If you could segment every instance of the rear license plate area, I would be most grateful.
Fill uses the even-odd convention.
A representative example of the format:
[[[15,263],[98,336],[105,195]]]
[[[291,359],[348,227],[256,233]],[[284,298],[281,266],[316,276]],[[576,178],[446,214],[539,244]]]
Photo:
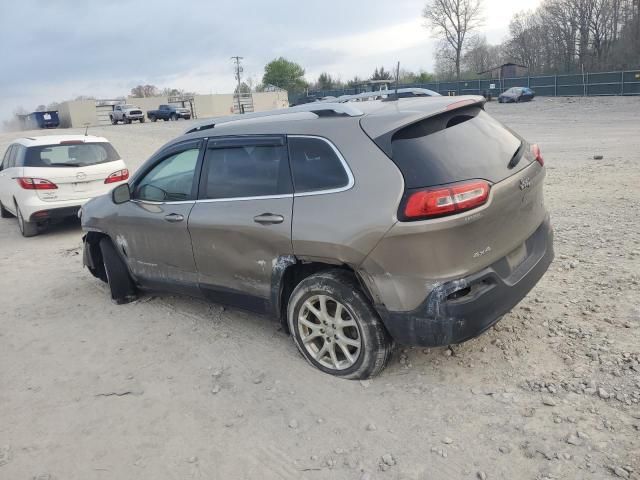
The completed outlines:
[[[527,255],[527,247],[526,243],[523,243],[513,251],[509,254],[508,254],[506,258],[508,263],[511,270],[512,271],[522,263],[526,259]]]

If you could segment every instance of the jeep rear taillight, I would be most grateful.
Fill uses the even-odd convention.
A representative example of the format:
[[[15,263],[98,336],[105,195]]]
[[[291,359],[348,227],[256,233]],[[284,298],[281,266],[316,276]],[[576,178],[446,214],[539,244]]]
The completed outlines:
[[[406,196],[400,210],[400,220],[411,221],[433,218],[464,212],[478,207],[486,203],[489,196],[490,186],[488,182],[481,180],[475,180],[448,186],[422,189],[410,192]]]
[[[544,166],[544,160],[541,153],[539,146],[537,144],[533,144],[532,146],[531,144],[531,151],[534,156],[536,161],[542,166]]]
[[[21,188],[29,190],[41,190],[58,189],[57,185],[52,182],[48,180],[39,178],[23,177],[17,177],[16,179]]]

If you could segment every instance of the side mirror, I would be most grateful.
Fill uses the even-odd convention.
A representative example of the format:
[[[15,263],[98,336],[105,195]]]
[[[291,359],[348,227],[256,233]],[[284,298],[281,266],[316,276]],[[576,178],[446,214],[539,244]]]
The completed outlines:
[[[113,189],[112,194],[112,199],[115,204],[122,204],[127,202],[131,199],[131,195],[130,188],[128,182],[120,185]]]

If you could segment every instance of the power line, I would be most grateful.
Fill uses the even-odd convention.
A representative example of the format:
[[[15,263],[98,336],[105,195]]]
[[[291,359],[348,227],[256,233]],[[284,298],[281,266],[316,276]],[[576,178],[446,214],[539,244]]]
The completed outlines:
[[[242,113],[240,100],[241,78],[241,73],[244,71],[241,65],[241,61],[244,57],[236,56],[232,56],[231,58],[235,63],[235,77],[238,83],[237,90],[237,97],[238,113]]]

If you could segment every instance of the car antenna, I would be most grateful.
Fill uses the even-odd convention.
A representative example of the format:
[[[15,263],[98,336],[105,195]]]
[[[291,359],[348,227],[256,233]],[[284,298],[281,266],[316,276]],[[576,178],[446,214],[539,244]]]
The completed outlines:
[[[84,123],[85,129],[84,137],[88,136],[88,129],[91,124],[88,122],[86,123]]]

